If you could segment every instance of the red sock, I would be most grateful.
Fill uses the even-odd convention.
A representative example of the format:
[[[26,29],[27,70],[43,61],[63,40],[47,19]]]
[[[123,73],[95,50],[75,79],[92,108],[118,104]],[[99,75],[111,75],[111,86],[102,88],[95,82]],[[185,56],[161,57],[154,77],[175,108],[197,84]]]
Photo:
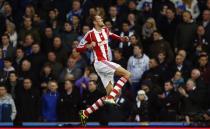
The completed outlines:
[[[96,111],[105,104],[103,104],[103,100],[106,98],[103,97],[99,99],[94,103],[94,104],[87,108],[84,112],[85,116],[87,116],[87,117],[91,114]]]
[[[127,79],[123,77],[121,77],[117,82],[113,89],[108,97],[109,99],[113,99],[118,95],[119,95],[120,92],[122,88],[125,84],[127,81]]]

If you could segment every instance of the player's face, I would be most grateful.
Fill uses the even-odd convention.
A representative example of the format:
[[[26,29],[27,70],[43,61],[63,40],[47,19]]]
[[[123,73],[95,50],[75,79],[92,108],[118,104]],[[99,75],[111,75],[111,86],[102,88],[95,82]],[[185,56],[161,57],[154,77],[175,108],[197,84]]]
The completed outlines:
[[[102,20],[101,16],[95,16],[95,24],[101,27],[105,26],[104,25],[103,18]]]

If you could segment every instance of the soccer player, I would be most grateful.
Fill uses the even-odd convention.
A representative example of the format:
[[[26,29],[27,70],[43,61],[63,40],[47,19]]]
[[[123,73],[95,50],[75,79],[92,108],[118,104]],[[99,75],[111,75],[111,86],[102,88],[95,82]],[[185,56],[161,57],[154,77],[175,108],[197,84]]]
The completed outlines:
[[[104,86],[106,88],[107,96],[98,99],[93,105],[89,107],[85,110],[81,110],[79,114],[80,114],[81,122],[82,125],[85,125],[89,115],[97,110],[105,104],[107,103],[112,104],[116,104],[114,100],[117,95],[120,94],[120,91],[126,82],[127,82],[131,75],[131,73],[122,67],[120,65],[113,62],[109,61],[108,54],[108,38],[110,37],[115,40],[118,40],[122,42],[128,42],[130,38],[126,37],[121,37],[115,34],[111,33],[107,27],[105,27],[105,25],[101,16],[97,15],[93,17],[93,25],[94,25],[93,29],[86,33],[86,34],[77,47],[77,51],[79,52],[83,52],[87,49],[92,49],[92,50],[94,54],[94,67],[97,73],[101,79]],[[114,74],[121,77],[117,82],[115,86],[113,88],[114,80]]]

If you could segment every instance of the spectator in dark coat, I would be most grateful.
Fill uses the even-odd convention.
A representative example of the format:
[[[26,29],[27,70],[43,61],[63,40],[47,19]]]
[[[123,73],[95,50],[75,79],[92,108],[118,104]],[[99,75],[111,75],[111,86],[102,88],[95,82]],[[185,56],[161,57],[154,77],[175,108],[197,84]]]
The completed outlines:
[[[65,91],[61,95],[59,99],[58,106],[58,117],[59,121],[68,121],[74,122],[79,120],[78,115],[78,114],[80,107],[81,101],[80,94],[78,88],[74,86],[74,85],[70,80],[66,80],[64,85],[64,89]]]
[[[209,37],[210,33],[210,10],[208,9],[206,10],[204,10],[202,17],[202,25],[204,26],[206,33],[205,31],[205,35],[207,39],[208,43],[210,43],[210,35]]]
[[[153,42],[150,47],[150,54],[151,52],[150,57],[152,58],[156,57],[160,51],[164,51],[166,54],[168,61],[168,62],[172,62],[173,58],[173,50],[172,50],[170,45],[169,42],[168,42],[164,39],[160,33],[161,32],[155,31],[153,33]]]
[[[18,77],[16,72],[12,71],[14,72],[10,72],[8,81],[6,83],[7,90],[10,95],[11,93],[11,95],[16,102],[16,97],[17,95],[20,91],[21,86],[19,80],[18,82]]]
[[[20,92],[17,94],[16,103],[17,101],[17,106],[18,116],[17,120],[21,122],[34,122],[38,121],[38,119],[40,115],[40,97],[39,93],[37,89],[33,87],[32,80],[28,78],[25,78],[23,81]]]
[[[107,20],[111,22],[113,31],[113,32],[117,33],[115,32],[119,32],[120,28],[119,25],[121,25],[122,20],[119,16],[119,13],[116,6],[110,6],[109,9],[109,13],[108,11],[109,15],[107,19]]]
[[[53,81],[50,81],[48,84],[48,91],[42,95],[41,101],[42,105],[42,118],[44,122],[54,122],[58,120],[58,115],[57,110],[58,102],[60,95],[60,93],[56,90],[58,89],[58,85],[57,82]]]
[[[201,77],[204,81],[205,85],[210,86],[210,78],[209,80],[210,74],[210,67],[208,63],[208,55],[207,54],[203,54],[199,56],[198,65],[198,67],[196,67],[200,70],[201,74]]]
[[[53,35],[54,37],[53,30],[51,27],[46,27],[44,31],[44,35],[42,36],[41,49],[44,54],[46,54],[51,51],[52,51],[53,45],[52,46],[53,40]]]
[[[0,69],[3,69],[3,52],[1,48],[0,49]]]
[[[162,85],[163,87],[164,80],[163,76],[163,72],[161,70],[159,66],[159,63],[157,59],[155,58],[151,58],[149,62],[149,70],[145,71],[144,74],[143,73],[140,83],[141,81],[141,85],[144,81],[148,81],[154,85],[155,85],[155,86],[158,90]]]
[[[0,47],[2,50],[4,59],[6,57],[10,58],[14,57],[15,47],[14,49],[11,43],[10,45],[10,40],[9,35],[5,34],[1,36],[1,43]]]
[[[51,64],[48,63],[44,64],[44,65],[41,71],[40,76],[40,84],[41,88],[39,87],[44,93],[47,89],[47,85],[49,82],[50,81],[55,80],[55,78],[53,70]]]
[[[60,37],[59,36],[55,36],[57,37],[54,37],[53,42],[53,51],[56,55],[57,58],[56,58],[58,62],[64,65],[66,63],[67,57],[68,56],[67,53],[66,49],[63,47],[62,41]]]
[[[196,83],[193,80],[189,79],[186,84],[186,91],[184,88],[180,87],[178,90],[182,97],[182,105],[181,109],[182,109],[184,114],[189,116],[192,117],[196,115],[198,115],[204,111],[205,97],[206,97],[204,93],[202,92],[206,92],[204,90],[200,90],[196,87]]]
[[[17,48],[16,51],[15,60],[14,58],[13,64],[14,68],[18,71],[22,70],[21,69],[21,66],[22,62],[25,58],[23,49],[21,48]]]
[[[200,25],[200,26],[197,27],[196,36],[193,41],[193,46],[192,53],[193,53],[195,58],[194,59],[193,61],[197,61],[196,60],[200,54],[200,53],[205,52],[207,53],[210,52],[210,42],[207,41],[207,37],[205,35],[206,31],[205,33],[205,29],[204,27]]]
[[[176,16],[176,13],[174,9],[170,8],[169,7],[166,11],[166,12],[165,16],[160,19],[160,25],[159,23],[158,27],[164,38],[164,39],[168,41],[173,51],[174,51],[174,47],[173,44],[175,36],[177,26],[179,23],[180,22],[178,16]]]
[[[20,30],[19,34],[18,38],[19,36],[19,41],[22,43],[24,40],[25,36],[29,34],[33,36],[35,40],[35,41],[40,42],[40,35],[38,31],[38,29],[37,31],[34,27],[33,29],[32,23],[32,19],[28,17],[25,17],[24,20],[24,25],[22,29]]]
[[[170,68],[171,70],[170,69],[171,73],[170,76],[173,77],[173,75],[174,75],[176,71],[180,71],[182,73],[183,77],[185,80],[189,77],[191,69],[191,68],[185,61],[185,57],[184,57],[180,55],[176,55],[175,62],[176,63],[172,64]]]
[[[10,72],[11,72],[15,71],[14,67],[12,65],[12,60],[9,58],[5,58],[4,61],[4,67],[1,71],[0,69],[0,82],[4,82],[8,81]]]
[[[25,79],[23,78],[30,78],[32,81],[34,87],[35,87],[39,86],[36,84],[38,84],[38,80],[36,79],[38,79],[36,75],[33,74],[31,67],[31,62],[25,59],[22,61],[21,68],[21,69],[18,73],[19,77],[19,81],[21,82]]]
[[[44,55],[41,53],[40,46],[38,43],[36,43],[32,45],[32,53],[27,57],[28,59],[31,63],[31,69],[34,75],[35,74],[36,76],[40,75],[40,72],[45,60]]]
[[[74,32],[73,31],[72,25],[68,22],[65,22],[64,25],[64,30],[61,37],[62,37],[62,42],[64,46],[68,52],[71,52],[72,46],[72,42],[77,39],[78,34]]]
[[[201,72],[197,69],[193,69],[191,72],[191,76],[190,76],[192,80],[196,83],[196,86],[200,91],[201,89],[206,90],[207,88],[207,87],[204,82],[202,78],[201,77]]]
[[[174,91],[173,84],[171,81],[166,81],[164,85],[164,89],[163,93],[158,95],[158,99],[160,108],[161,109],[159,113],[160,117],[160,120],[163,121],[176,121],[176,116],[178,112],[179,98],[178,94]]]
[[[114,62],[121,65],[122,67],[126,69],[127,67],[127,63],[125,59],[122,55],[122,50],[120,49],[115,49],[114,52],[114,58],[113,62]]]
[[[49,52],[47,56],[47,63],[51,64],[53,72],[54,72],[55,79],[58,80],[60,73],[62,72],[63,66],[62,64],[56,61],[56,56],[54,52]]]
[[[177,27],[175,38],[174,45],[176,52],[179,49],[185,49],[188,53],[190,49],[191,51],[192,45],[191,46],[193,39],[193,38],[195,35],[196,30],[197,26],[195,22],[192,20],[192,16],[190,12],[186,11],[182,14],[183,23],[179,24]]]

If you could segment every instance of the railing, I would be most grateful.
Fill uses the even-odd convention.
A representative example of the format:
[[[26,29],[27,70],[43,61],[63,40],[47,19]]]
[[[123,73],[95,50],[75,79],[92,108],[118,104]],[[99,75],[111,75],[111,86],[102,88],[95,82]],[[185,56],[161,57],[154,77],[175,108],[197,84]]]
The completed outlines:
[[[108,126],[115,127],[137,127],[141,126],[146,127],[169,127],[167,126],[174,127],[178,127],[189,126],[189,124],[188,123],[180,122],[110,122],[106,125]],[[75,127],[80,126],[80,123],[78,122],[57,122],[59,123],[54,122],[50,123],[51,122],[23,122],[22,125],[22,127],[66,127],[64,126]],[[100,126],[100,123],[96,122],[88,122],[87,125],[87,127],[96,127]],[[16,125],[13,123],[6,123],[0,122],[0,127],[11,127]]]

